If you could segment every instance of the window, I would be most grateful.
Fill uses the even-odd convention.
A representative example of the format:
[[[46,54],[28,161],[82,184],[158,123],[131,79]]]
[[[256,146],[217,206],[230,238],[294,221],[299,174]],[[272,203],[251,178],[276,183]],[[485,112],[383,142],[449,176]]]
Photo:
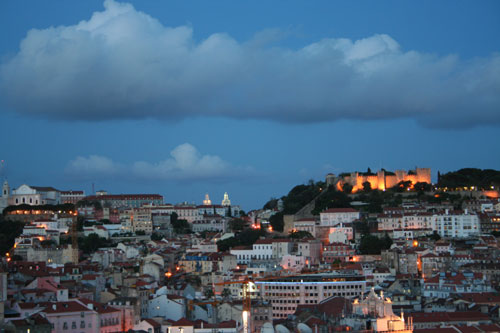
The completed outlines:
[[[67,322],[64,322],[63,325],[63,329],[65,330],[69,329],[68,328]]]
[[[81,321],[80,328],[85,328],[85,321]]]
[[[72,323],[72,329],[76,329],[77,327],[76,328],[76,323],[74,320]]]

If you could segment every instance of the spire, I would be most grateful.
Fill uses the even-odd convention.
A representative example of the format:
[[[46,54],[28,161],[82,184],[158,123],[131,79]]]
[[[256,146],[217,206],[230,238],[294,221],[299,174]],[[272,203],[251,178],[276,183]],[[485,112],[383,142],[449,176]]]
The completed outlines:
[[[231,205],[231,201],[230,200],[227,192],[225,192],[224,195],[222,202],[222,206],[229,206]]]

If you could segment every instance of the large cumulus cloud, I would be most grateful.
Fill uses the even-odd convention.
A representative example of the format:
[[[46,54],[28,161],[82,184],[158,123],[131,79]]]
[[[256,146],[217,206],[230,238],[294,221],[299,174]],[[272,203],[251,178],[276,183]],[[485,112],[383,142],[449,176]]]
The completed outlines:
[[[104,11],[94,13],[90,19],[71,26],[63,26],[29,31],[17,54],[3,63],[0,70],[0,86],[4,98],[12,109],[18,112],[53,118],[93,120],[146,118],[175,119],[197,116],[266,119],[282,122],[314,122],[344,119],[383,119],[399,117],[413,118],[428,126],[445,127],[463,127],[486,124],[500,124],[500,54],[464,61],[454,55],[440,56],[402,50],[397,42],[388,35],[381,34],[354,41],[341,38],[324,39],[296,50],[277,47],[257,40],[240,42],[223,33],[214,34],[201,41],[196,41],[189,26],[167,27],[152,17],[136,10],[131,5],[105,0]],[[256,34],[257,39],[267,34]]]
[[[216,155],[201,154],[196,147],[188,143],[184,143],[174,148],[170,153],[170,157],[155,163],[143,161],[137,161],[130,164],[116,162],[109,158],[104,156],[95,155],[85,156],[78,156],[74,159],[68,162],[65,171],[67,175],[80,179],[102,179],[117,178],[133,179],[155,181],[172,180],[185,182],[198,181],[230,181],[244,177],[250,177],[254,175],[254,168],[247,166],[235,166]]]

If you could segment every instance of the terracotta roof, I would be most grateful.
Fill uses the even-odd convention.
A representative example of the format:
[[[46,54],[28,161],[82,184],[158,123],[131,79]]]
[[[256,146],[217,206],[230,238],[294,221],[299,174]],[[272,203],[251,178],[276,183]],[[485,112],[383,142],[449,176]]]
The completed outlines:
[[[432,312],[434,313],[415,312],[410,314],[413,319],[415,323],[440,322],[445,322],[478,321],[489,321],[490,319],[487,315],[480,312],[472,311],[463,311],[461,312]]]
[[[86,305],[92,304],[93,308],[93,310],[99,313],[100,314],[116,312],[122,311],[118,309],[103,303],[96,302],[88,299],[82,298],[83,299],[79,299],[79,301]]]
[[[147,318],[143,320],[145,321],[151,325],[152,327],[157,328],[161,327],[161,324],[152,319]]]
[[[66,302],[43,302],[39,303],[44,307],[45,307],[44,312],[48,314],[60,313],[75,312],[87,312],[92,311],[82,304],[76,301],[68,301]]]
[[[183,318],[180,319],[176,321],[172,321],[172,326],[194,326],[195,323],[183,317]]]

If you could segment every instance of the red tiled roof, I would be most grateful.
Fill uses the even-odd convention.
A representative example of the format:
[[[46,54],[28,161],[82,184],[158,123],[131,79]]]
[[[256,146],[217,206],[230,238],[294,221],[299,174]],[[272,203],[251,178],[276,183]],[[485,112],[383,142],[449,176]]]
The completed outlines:
[[[75,301],[68,301],[66,302],[44,302],[40,303],[44,308],[45,306],[44,312],[48,314],[62,313],[73,312],[85,312],[92,311],[87,308],[87,307],[80,303]]]
[[[147,318],[143,320],[145,321],[151,325],[152,327],[157,328],[161,327],[161,324],[160,324],[154,320],[152,319]]]
[[[460,312],[435,312],[431,313],[417,312],[411,313],[411,317],[413,318],[413,322],[417,323],[438,322],[445,322],[478,321],[485,321],[490,320],[488,315],[475,311],[464,311]]]

